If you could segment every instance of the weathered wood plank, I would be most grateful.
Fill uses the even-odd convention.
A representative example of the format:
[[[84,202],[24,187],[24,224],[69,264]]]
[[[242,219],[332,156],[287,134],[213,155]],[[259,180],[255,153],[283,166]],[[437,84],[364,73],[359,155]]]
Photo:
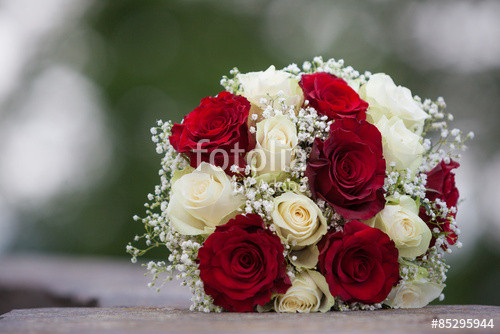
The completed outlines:
[[[0,322],[0,333],[34,333],[38,334],[79,333],[135,334],[148,333],[310,333],[359,333],[363,332],[386,333],[421,333],[437,331],[431,328],[431,319],[494,319],[495,326],[500,325],[500,307],[492,306],[472,306],[431,306],[423,309],[411,310],[392,310],[341,312],[322,314],[277,314],[273,313],[261,314],[239,314],[235,313],[207,314],[171,308],[147,308],[143,307],[127,308],[57,308],[22,310],[16,310],[4,315]],[[497,327],[492,329],[480,329],[474,330],[481,333],[500,332]],[[472,331],[468,330],[449,329],[450,332]]]

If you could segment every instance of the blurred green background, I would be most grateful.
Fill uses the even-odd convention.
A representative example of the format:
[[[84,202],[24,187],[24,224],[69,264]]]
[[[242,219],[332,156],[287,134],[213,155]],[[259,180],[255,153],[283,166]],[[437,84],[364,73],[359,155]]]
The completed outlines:
[[[266,69],[271,64],[281,67],[293,62],[300,63],[315,56],[342,58],[359,71],[386,72],[399,84],[409,87],[414,94],[435,99],[443,95],[456,119],[452,126],[477,133],[456,175],[464,201],[459,208],[458,222],[462,229],[464,246],[449,256],[451,265],[445,304],[500,304],[500,215],[496,210],[500,205],[498,174],[500,170],[500,41],[500,2],[471,0],[425,1],[380,1],[218,0],[108,0],[90,1],[68,0],[7,0],[0,3],[0,64],[3,73],[0,79],[0,253],[33,252],[113,256],[125,256],[124,245],[143,229],[130,218],[135,214],[142,214],[146,196],[158,181],[159,159],[150,140],[149,128],[159,119],[178,121],[198,104],[201,98],[219,93],[219,79],[237,65],[242,72]]]

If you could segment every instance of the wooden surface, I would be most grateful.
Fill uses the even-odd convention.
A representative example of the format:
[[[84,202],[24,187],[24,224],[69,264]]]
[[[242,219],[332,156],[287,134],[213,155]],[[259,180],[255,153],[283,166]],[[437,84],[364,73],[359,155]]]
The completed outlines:
[[[416,310],[381,310],[373,312],[332,312],[325,314],[237,314],[233,313],[209,314],[188,311],[190,293],[175,282],[168,283],[160,294],[144,286],[148,281],[144,276],[144,268],[121,260],[54,257],[13,256],[0,259],[0,306],[7,312],[0,317],[0,333],[45,333],[49,334],[68,333],[125,333],[336,333],[361,333],[365,332],[390,333],[474,332],[483,333],[500,333],[500,306],[432,306]],[[447,330],[431,329],[432,319],[494,319],[495,328],[469,330],[451,329]]]
[[[16,310],[4,315],[0,322],[0,333],[45,333],[49,334],[68,333],[114,333],[118,334],[167,333],[336,333],[427,333],[447,331],[456,332],[500,333],[498,328],[489,329],[465,330],[455,329],[445,330],[431,329],[431,322],[434,318],[441,319],[472,319],[494,318],[495,326],[499,325],[499,307],[487,306],[432,306],[423,309],[413,310],[382,310],[371,312],[363,311],[320,314],[277,314],[273,313],[261,314],[240,314],[234,313],[208,314],[170,308],[149,308],[145,307],[123,308],[59,308]]]

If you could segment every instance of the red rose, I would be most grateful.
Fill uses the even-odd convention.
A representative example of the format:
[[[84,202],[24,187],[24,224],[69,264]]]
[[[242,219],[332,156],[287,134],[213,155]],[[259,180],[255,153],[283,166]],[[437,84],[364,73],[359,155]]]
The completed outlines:
[[[399,280],[399,274],[398,251],[394,243],[386,234],[379,230],[368,226],[355,220],[346,224],[343,231],[329,233],[323,237],[318,246],[320,252],[318,266],[319,270],[325,277],[333,296],[338,296],[346,302],[359,302],[370,304],[382,302]]]
[[[336,121],[331,125],[329,138],[324,142],[318,139],[314,142],[305,173],[308,178],[311,191],[314,199],[321,198],[327,202],[343,217],[348,220],[357,219],[368,219],[376,215],[385,205],[383,185],[385,177],[386,163],[383,157],[381,135],[377,128],[365,121],[358,121],[354,119],[342,119]]]
[[[272,293],[285,293],[292,284],[286,272],[286,264],[283,254],[284,249],[278,237],[265,228],[264,222],[260,216],[255,214],[237,215],[226,224],[217,227],[214,233],[210,235],[198,253],[200,276],[204,284],[205,292],[214,298],[214,304],[220,306],[229,311],[244,312],[252,312],[256,305],[263,305],[270,301]]]
[[[447,208],[456,207],[459,197],[459,192],[455,183],[455,174],[451,171],[460,166],[458,162],[451,160],[448,164],[442,161],[435,167],[427,173],[426,194],[426,198],[432,202],[439,199],[447,204]],[[456,218],[456,213],[449,212],[448,218],[436,217],[435,222],[431,221],[432,218],[428,215],[424,207],[421,207],[420,212],[420,216],[428,225],[431,230],[436,227],[441,231],[447,233],[447,242],[451,245],[455,244],[458,238],[455,232],[453,232],[450,226],[449,218]],[[435,242],[435,238],[433,238],[430,245],[433,246]],[[446,249],[446,244],[442,247]]]
[[[248,131],[247,123],[250,107],[250,103],[246,98],[226,92],[221,92],[215,97],[207,97],[201,100],[201,104],[185,117],[182,124],[175,124],[172,129],[172,134],[168,139],[177,152],[186,154],[189,158],[191,166],[196,168],[202,161],[221,167],[228,172],[231,166],[237,163],[241,168],[245,166],[244,154],[254,148],[254,141]]]
[[[426,187],[427,189],[426,196],[429,200],[434,201],[438,198],[445,202],[446,202],[448,208],[452,207],[456,207],[459,197],[459,192],[455,183],[455,174],[451,172],[454,169],[460,167],[459,163],[452,160],[447,165],[443,160],[427,174],[427,180]]]
[[[308,100],[311,106],[315,108],[320,114],[326,115],[330,119],[355,118],[359,120],[365,120],[368,103],[362,100],[359,96],[344,80],[333,75],[323,72],[313,74],[303,75],[299,84],[304,93],[305,100]]]

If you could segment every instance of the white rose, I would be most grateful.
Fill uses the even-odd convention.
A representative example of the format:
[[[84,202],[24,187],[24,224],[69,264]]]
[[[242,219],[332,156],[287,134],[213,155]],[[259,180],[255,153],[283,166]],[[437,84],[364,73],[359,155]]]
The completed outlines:
[[[276,312],[285,313],[283,312],[292,313],[326,312],[334,305],[335,299],[331,294],[326,280],[319,272],[306,270],[292,280],[292,287],[290,287],[284,295],[278,295],[274,301],[274,307]]]
[[[278,115],[271,118],[263,120],[257,124],[256,143],[255,149],[248,154],[250,165],[254,166],[255,171],[259,174],[263,174],[273,172],[285,171],[286,168],[290,166],[293,156],[294,149],[298,142],[296,125],[285,116]]]
[[[405,170],[409,168],[412,172],[415,172],[422,162],[424,150],[424,148],[421,142],[421,137],[406,128],[402,120],[397,117],[392,117],[389,121],[384,115],[376,124],[375,124],[382,136],[384,158],[386,159],[387,169],[391,170],[391,162],[396,170]]]
[[[358,79],[351,79],[345,80],[350,87],[359,95],[359,92],[361,84],[359,77]]]
[[[225,223],[237,214],[237,210],[244,204],[244,199],[241,195],[234,196],[230,179],[221,168],[202,162],[194,172],[182,176],[173,184],[171,194],[170,201],[167,208],[167,213],[173,228],[178,232],[185,235],[211,234],[217,226]]]
[[[388,235],[394,242],[399,252],[399,257],[414,258],[423,254],[428,250],[431,239],[431,232],[428,226],[418,215],[419,211],[416,202],[410,197],[405,195],[400,197],[399,204],[387,204],[383,210],[378,213],[375,217],[365,222],[366,224],[379,229]]]
[[[384,303],[385,304],[393,308],[421,308],[429,304],[430,302],[439,297],[445,285],[429,282],[423,278],[418,280],[409,282],[402,282],[392,289]]]
[[[389,119],[396,116],[403,120],[406,127],[417,134],[421,134],[425,120],[430,117],[418,104],[413,98],[411,91],[407,87],[396,86],[392,79],[387,75],[382,73],[378,73],[371,76],[367,83],[360,87],[359,93],[362,99],[369,103],[369,107],[367,111],[367,120],[375,125],[384,115]]]
[[[291,192],[287,192],[274,199],[274,209],[272,213],[272,217],[276,232],[292,249],[301,249],[307,246],[316,244],[327,231],[327,223],[326,219],[317,205],[309,198],[305,196]]]
[[[304,98],[302,90],[298,84],[298,80],[294,78],[288,73],[280,70],[276,70],[274,66],[270,66],[266,71],[254,72],[243,74],[239,74],[237,77],[241,85],[242,90],[241,95],[245,97],[254,105],[260,107],[262,98],[265,98],[269,103],[274,102],[280,97],[285,98],[285,105],[301,106]],[[278,106],[273,103],[273,107],[277,107]],[[281,93],[284,95],[279,95]]]
[[[311,245],[304,248],[300,249],[291,250],[288,255],[289,262],[298,269],[300,268],[305,269],[314,269],[318,263],[319,255],[319,250],[317,245]]]

